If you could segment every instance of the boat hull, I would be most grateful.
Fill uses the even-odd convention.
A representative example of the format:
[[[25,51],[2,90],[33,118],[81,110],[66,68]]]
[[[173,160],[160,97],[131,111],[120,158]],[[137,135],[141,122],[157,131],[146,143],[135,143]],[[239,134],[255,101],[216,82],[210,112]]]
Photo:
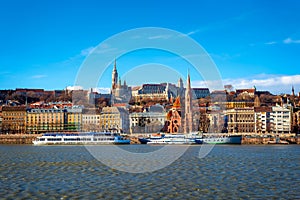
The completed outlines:
[[[114,140],[114,144],[118,145],[129,144],[130,144],[130,139],[125,139],[120,136],[116,136]]]
[[[139,142],[142,144],[146,144],[151,141],[149,140],[151,139],[143,138],[139,138]]]
[[[233,135],[231,136],[215,137],[206,137],[194,140],[198,144],[241,144],[242,140],[242,136],[240,135]]]
[[[36,145],[110,145],[119,144],[112,141],[108,141],[98,142],[100,141],[90,142],[92,141],[86,142],[60,142],[44,141],[46,142],[33,141],[33,144]]]
[[[156,137],[144,138],[140,139],[141,144],[142,142],[151,145],[170,145],[168,144],[177,145],[185,145],[196,144],[195,140],[196,138],[200,138],[200,136],[196,134],[161,134],[161,136],[160,137]]]
[[[147,138],[138,138],[142,145],[143,144],[156,144],[160,145],[175,144],[241,144],[242,140],[242,136],[240,135],[223,135],[221,136],[217,134],[215,134],[204,136],[197,134],[173,134],[175,135],[169,134],[165,134],[167,135],[162,135],[161,137]]]
[[[177,145],[184,145],[195,144],[195,142],[194,141],[186,140],[180,140],[176,141],[172,140],[174,141],[151,141],[146,144],[153,145],[170,145],[168,144]]]
[[[130,140],[128,139],[124,139],[123,137],[110,133],[105,132],[103,133],[87,133],[73,134],[55,133],[51,133],[45,134],[42,136],[36,138],[33,142],[34,145],[101,145],[126,144],[130,144]]]

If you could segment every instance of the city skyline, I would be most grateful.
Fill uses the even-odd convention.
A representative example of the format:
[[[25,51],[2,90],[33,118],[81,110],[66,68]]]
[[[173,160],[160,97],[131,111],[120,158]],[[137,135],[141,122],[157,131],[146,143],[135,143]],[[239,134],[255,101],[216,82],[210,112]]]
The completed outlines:
[[[209,54],[219,70],[225,85],[230,84],[237,88],[247,88],[256,86],[258,90],[270,90],[273,94],[291,93],[292,84],[297,94],[300,89],[300,74],[298,68],[300,62],[297,58],[297,53],[300,49],[300,31],[296,24],[300,17],[298,11],[300,7],[300,3],[296,1],[278,1],[271,4],[267,1],[245,1],[241,4],[237,1],[218,2],[188,1],[183,4],[167,2],[139,1],[124,2],[120,1],[106,2],[89,1],[84,3],[75,3],[71,5],[67,2],[54,3],[46,2],[2,2],[0,17],[2,26],[0,32],[1,54],[0,58],[1,89],[30,88],[60,89],[74,85],[75,79],[81,64],[90,52],[102,41],[120,32],[139,27],[162,27],[175,30],[189,36],[201,45]],[[179,61],[177,57],[169,53],[155,50],[144,50],[127,54],[118,58],[118,69],[122,80],[126,79],[129,85],[143,84],[140,82],[133,83],[129,72],[135,67],[146,64],[149,69],[166,68],[170,67],[174,69],[174,75],[161,80],[148,79],[146,83],[151,81],[176,83],[179,77],[186,78],[188,65],[185,61]],[[103,75],[103,79],[99,84],[99,88],[110,88],[112,64]],[[200,75],[191,71],[192,87],[204,87]],[[157,35],[158,39],[169,40],[165,35]]]

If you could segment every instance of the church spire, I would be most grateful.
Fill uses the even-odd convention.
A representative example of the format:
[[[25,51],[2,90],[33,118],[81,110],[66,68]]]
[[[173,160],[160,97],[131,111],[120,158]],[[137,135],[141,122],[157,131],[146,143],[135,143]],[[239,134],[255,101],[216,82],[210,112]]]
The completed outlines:
[[[188,73],[187,84],[187,88],[191,89],[189,88],[191,88],[190,83],[190,74],[188,69]]]
[[[118,70],[116,68],[116,58],[114,61],[114,71]]]
[[[112,73],[112,90],[116,88],[117,87],[118,79],[118,74],[116,66],[116,60],[115,58],[114,65]]]
[[[192,119],[192,94],[191,90],[190,75],[188,70],[187,83],[185,97],[185,110],[184,127],[184,133],[188,133],[192,132],[192,126],[193,128]]]

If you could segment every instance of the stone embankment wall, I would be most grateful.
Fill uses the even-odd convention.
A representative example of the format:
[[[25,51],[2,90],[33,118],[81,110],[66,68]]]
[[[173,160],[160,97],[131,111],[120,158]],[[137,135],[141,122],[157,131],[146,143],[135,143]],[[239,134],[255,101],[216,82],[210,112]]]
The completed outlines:
[[[268,144],[269,142],[271,143],[276,141],[276,138],[274,137],[243,137],[242,140],[242,144]],[[281,143],[288,142],[290,144],[300,144],[300,137],[280,137],[280,139],[279,141],[283,142]]]
[[[41,135],[35,134],[37,135],[29,134],[10,134],[8,135],[0,135],[0,144],[32,144],[32,141],[37,137]]]

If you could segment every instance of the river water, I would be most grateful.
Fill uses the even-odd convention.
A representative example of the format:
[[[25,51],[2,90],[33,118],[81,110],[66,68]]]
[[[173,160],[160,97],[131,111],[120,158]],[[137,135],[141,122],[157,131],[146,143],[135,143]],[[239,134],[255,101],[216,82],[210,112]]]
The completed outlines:
[[[199,146],[190,146],[182,156],[170,165],[154,172],[138,173],[129,173],[110,168],[94,158],[84,146],[42,146],[20,145],[0,145],[0,198],[7,199],[250,199],[300,199],[300,145],[272,145],[268,146],[260,145],[225,145],[215,146],[209,154],[203,158],[198,158]],[[140,153],[155,150],[161,147],[142,145],[130,145],[119,147],[129,151]]]

